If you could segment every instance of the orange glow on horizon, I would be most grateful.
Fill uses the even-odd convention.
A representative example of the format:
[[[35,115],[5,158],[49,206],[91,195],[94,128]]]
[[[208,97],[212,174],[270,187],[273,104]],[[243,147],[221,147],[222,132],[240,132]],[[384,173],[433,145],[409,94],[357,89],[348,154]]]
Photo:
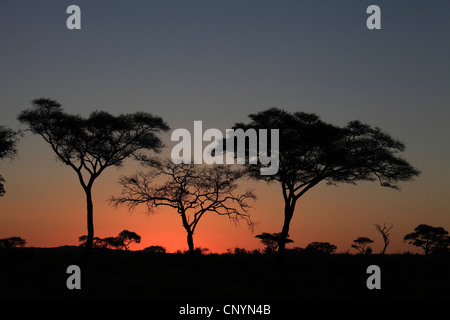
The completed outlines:
[[[416,248],[403,242],[403,237],[421,223],[449,228],[442,222],[446,220],[445,197],[442,193],[442,203],[430,200],[436,198],[436,192],[424,193],[422,189],[414,183],[404,185],[403,190],[397,191],[383,188],[374,183],[363,183],[356,186],[348,185],[328,186],[323,182],[311,190],[297,202],[296,210],[290,225],[290,238],[295,241],[287,247],[303,247],[314,241],[329,242],[337,246],[337,252],[355,253],[351,246],[353,240],[360,236],[366,236],[375,241],[372,245],[374,254],[382,250],[383,244],[381,236],[375,229],[374,224],[394,224],[387,253],[422,252]],[[6,165],[7,194],[0,201],[1,224],[0,238],[19,236],[27,240],[27,246],[48,247],[79,244],[78,237],[86,233],[86,219],[85,196],[74,172],[69,168],[56,161],[46,145],[36,137],[28,137],[23,140],[20,158]],[[101,238],[115,236],[125,229],[135,232],[142,237],[142,243],[129,245],[131,250],[140,250],[152,245],[161,245],[171,252],[187,250],[186,233],[182,226],[180,217],[174,212],[165,208],[152,215],[143,214],[144,208],[139,208],[130,213],[126,207],[114,208],[107,201],[110,196],[118,194],[121,189],[117,182],[120,176],[134,173],[140,166],[131,162],[119,169],[108,168],[94,185],[94,235]],[[264,182],[242,181],[242,188],[253,188],[258,197],[250,214],[256,224],[253,234],[244,221],[236,226],[224,216],[206,215],[202,218],[194,235],[194,243],[196,247],[208,248],[211,252],[224,253],[237,247],[252,250],[264,247],[254,235],[264,232],[281,232],[283,220],[283,200],[279,184],[268,185]],[[31,152],[36,148],[27,148],[27,144],[39,144],[41,152],[36,154]],[[424,210],[434,210],[433,218],[424,219]],[[32,167],[37,157],[42,167]]]

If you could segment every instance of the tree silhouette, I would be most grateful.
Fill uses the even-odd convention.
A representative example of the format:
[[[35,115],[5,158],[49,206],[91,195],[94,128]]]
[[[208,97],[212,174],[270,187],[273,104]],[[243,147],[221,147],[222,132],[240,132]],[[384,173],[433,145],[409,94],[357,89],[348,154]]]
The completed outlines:
[[[21,133],[0,125],[0,161],[6,158],[13,159],[17,152],[17,145],[19,137]],[[4,196],[6,192],[4,186],[5,179],[0,175],[0,196]]]
[[[25,246],[26,242],[26,240],[21,238],[22,237],[10,237],[8,238],[0,239],[0,248],[11,249],[9,248],[21,247]]]
[[[443,253],[447,252],[450,245],[450,238],[447,231],[441,227],[433,227],[425,224],[421,224],[415,228],[413,232],[408,234],[404,236],[404,241],[410,244],[424,249],[424,254],[427,255],[431,253]]]
[[[334,254],[337,248],[336,246],[331,244],[328,242],[313,242],[309,244],[308,244],[304,250],[304,252],[308,253],[319,254]]]
[[[32,100],[32,108],[21,112],[18,117],[19,121],[28,125],[30,131],[43,137],[45,141],[49,144],[59,160],[70,167],[75,171],[86,196],[87,210],[87,238],[85,248],[85,256],[90,257],[94,235],[92,187],[94,182],[107,167],[114,166],[118,167],[123,164],[124,160],[130,157],[139,158],[144,150],[150,150],[158,152],[162,149],[163,144],[157,134],[169,130],[168,125],[160,118],[147,113],[140,112],[115,116],[103,111],[93,111],[87,119],[77,115],[71,115],[64,112],[62,106],[57,101],[45,98]]]
[[[147,247],[142,250],[151,253],[166,253],[166,248],[162,246],[157,245],[154,245]]]
[[[250,123],[236,123],[232,129],[256,129],[279,129],[279,171],[273,175],[260,175],[260,169],[268,166],[260,163],[251,164],[247,161],[247,170],[253,178],[271,183],[276,182],[281,185],[284,202],[284,221],[281,233],[282,238],[286,239],[297,201],[301,197],[309,190],[324,180],[328,184],[346,183],[355,184],[359,181],[379,181],[381,186],[398,189],[397,182],[402,181],[409,181],[420,173],[397,154],[405,149],[404,144],[380,130],[358,121],[351,121],[344,127],[340,127],[326,123],[320,119],[318,115],[301,112],[290,113],[276,107],[250,115]],[[283,252],[286,244],[281,240],[278,251]],[[251,153],[247,144],[246,155],[247,159]]]
[[[291,243],[295,241],[289,239],[288,240],[289,236],[288,234],[286,238],[282,238],[281,233],[268,233],[264,232],[264,233],[254,236],[260,239],[262,243],[266,246],[264,250],[265,253],[272,253],[277,251],[279,247],[281,242],[287,243]]]
[[[106,246],[106,245],[102,239],[98,237],[94,237],[93,239],[92,246],[94,248],[105,248]],[[84,247],[86,243],[88,236],[86,235],[84,235],[79,237],[80,247]]]
[[[143,163],[151,169],[147,172],[140,172],[129,177],[122,177],[119,182],[124,187],[120,196],[111,198],[110,202],[116,206],[127,205],[131,210],[140,205],[145,205],[148,213],[153,213],[157,207],[165,206],[176,209],[181,218],[183,226],[187,233],[187,241],[190,254],[195,252],[193,236],[200,220],[206,213],[215,213],[226,217],[235,222],[244,219],[250,227],[254,226],[247,211],[250,207],[248,200],[256,198],[251,190],[241,194],[236,194],[237,182],[244,174],[241,170],[234,170],[229,166],[221,165],[204,167],[192,164],[175,164],[169,160],[162,161],[154,159],[148,159]],[[159,185],[154,184],[159,177],[165,180]]]
[[[389,231],[392,229],[393,225],[392,225],[389,227],[387,227],[384,223],[382,227],[381,225],[375,224],[377,231],[379,231],[383,238],[384,243],[384,247],[381,253],[383,256],[385,253],[386,249],[390,242],[389,236],[390,237]]]
[[[122,243],[125,250],[128,250],[129,245],[133,242],[136,243],[140,243],[141,241],[141,236],[140,236],[134,232],[126,230],[122,230],[124,231],[120,232],[118,237]]]
[[[125,248],[124,246],[123,239],[122,239],[119,237],[107,237],[102,239],[104,249],[105,248],[120,250]]]
[[[356,249],[357,250],[359,254],[370,254],[372,251],[371,247],[367,245],[370,243],[374,243],[372,242],[374,241],[369,238],[365,237],[358,237],[354,242],[351,247]]]
[[[104,248],[119,249],[123,249],[128,250],[129,246],[132,242],[140,243],[141,238],[137,233],[126,230],[122,230],[117,237],[109,237],[103,238],[94,237],[93,242],[93,248]],[[85,246],[87,241],[87,235],[79,236],[79,242],[81,242],[80,246]]]

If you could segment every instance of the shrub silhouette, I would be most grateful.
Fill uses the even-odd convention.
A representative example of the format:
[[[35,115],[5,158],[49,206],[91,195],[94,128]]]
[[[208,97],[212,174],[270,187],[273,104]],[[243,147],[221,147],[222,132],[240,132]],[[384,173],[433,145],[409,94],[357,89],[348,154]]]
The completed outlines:
[[[313,242],[309,244],[308,244],[304,250],[303,252],[310,254],[334,254],[337,248],[336,246],[331,244],[328,242]]]
[[[153,245],[148,247],[147,247],[143,249],[143,251],[153,253],[166,253],[166,248],[162,246],[157,245]]]

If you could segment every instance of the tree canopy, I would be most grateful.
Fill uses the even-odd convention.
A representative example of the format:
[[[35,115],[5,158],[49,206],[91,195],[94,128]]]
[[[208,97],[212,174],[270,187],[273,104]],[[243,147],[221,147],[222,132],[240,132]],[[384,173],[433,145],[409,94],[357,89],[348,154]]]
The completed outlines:
[[[254,179],[280,183],[285,204],[284,213],[284,223],[281,233],[282,237],[286,238],[297,200],[313,187],[323,181],[329,184],[346,183],[355,184],[359,181],[378,181],[381,186],[398,189],[398,182],[411,180],[420,173],[398,154],[405,150],[405,145],[380,129],[358,121],[351,121],[345,126],[341,127],[324,122],[318,115],[304,112],[295,112],[291,113],[278,108],[273,108],[249,115],[250,121],[246,123],[239,122],[234,125],[233,129],[279,129],[279,171],[273,175],[260,175],[260,168],[265,165],[259,163],[246,165],[249,173]],[[284,251],[284,243],[280,243],[280,251]],[[247,150],[247,156],[251,153]]]
[[[3,238],[5,239],[0,239],[0,248],[11,249],[9,248],[21,247],[25,246],[26,242],[26,240],[20,237],[14,236],[15,237]]]
[[[308,244],[304,250],[304,252],[308,253],[317,254],[334,254],[337,248],[335,245],[331,244],[328,242],[313,242],[309,244]]]
[[[183,226],[187,233],[187,239],[190,253],[194,252],[193,235],[202,217],[206,214],[216,214],[228,217],[232,221],[237,222],[244,219],[250,227],[254,226],[247,211],[251,208],[248,201],[256,198],[251,189],[241,193],[237,192],[237,180],[241,179],[244,174],[242,170],[237,170],[225,165],[203,166],[195,164],[176,164],[169,160],[161,160],[153,158],[145,161],[146,166],[151,169],[146,172],[140,172],[128,177],[122,177],[119,182],[122,186],[122,193],[116,197],[111,197],[110,202],[116,206],[125,205],[132,209],[144,204],[148,213],[152,213],[161,206],[169,207],[175,210],[180,215]]]
[[[12,159],[17,153],[17,146],[18,140],[21,134],[20,132],[11,129],[4,126],[0,125],[0,160],[7,159],[7,158]],[[4,196],[6,192],[4,186],[5,179],[0,175],[0,196]]]
[[[367,237],[359,237],[353,241],[355,242],[353,243],[351,247],[357,250],[359,254],[369,254],[373,251],[372,250],[370,246],[367,246],[374,241]]]
[[[441,227],[434,227],[424,224],[420,224],[413,230],[415,231],[404,236],[404,241],[410,244],[423,249],[425,254],[426,255],[432,253],[440,253],[447,252],[450,245],[450,236],[448,235],[448,231]]]
[[[27,124],[31,132],[39,135],[49,144],[59,160],[74,170],[86,194],[88,230],[86,245],[87,257],[92,247],[94,235],[93,216],[92,187],[94,182],[107,167],[114,166],[121,166],[126,158],[130,157],[138,159],[144,156],[146,151],[160,152],[163,146],[162,141],[157,134],[168,131],[169,127],[162,118],[153,115],[149,113],[139,112],[131,114],[123,114],[116,116],[104,111],[94,111],[86,118],[79,115],[74,115],[65,113],[60,103],[54,100],[46,98],[32,100],[32,108],[22,111],[17,118],[22,123]]]
[[[264,232],[261,234],[259,234],[255,236],[255,237],[260,239],[262,244],[266,246],[264,250],[266,254],[267,253],[272,253],[277,251],[281,242],[287,243],[291,243],[295,241],[288,239],[290,235],[287,235],[286,239],[282,238],[281,234],[279,233],[270,233]]]

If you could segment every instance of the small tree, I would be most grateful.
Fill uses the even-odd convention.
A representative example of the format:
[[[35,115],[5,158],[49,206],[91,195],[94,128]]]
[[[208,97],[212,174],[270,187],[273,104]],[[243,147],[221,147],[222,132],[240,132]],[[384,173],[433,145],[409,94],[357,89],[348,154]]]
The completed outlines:
[[[157,159],[146,159],[143,163],[151,169],[145,173],[141,172],[129,177],[122,177],[119,182],[123,188],[121,195],[110,199],[111,203],[116,206],[127,205],[131,210],[142,204],[146,206],[147,213],[153,213],[158,208],[163,206],[173,208],[180,215],[183,227],[186,231],[188,247],[191,254],[195,252],[193,236],[200,220],[206,214],[216,214],[227,217],[232,221],[237,222],[244,219],[252,229],[253,224],[248,213],[249,206],[248,201],[256,198],[253,192],[249,190],[243,193],[237,193],[237,181],[244,176],[244,172],[240,170],[235,170],[225,165],[218,165],[203,167],[196,164],[176,164],[169,160],[161,161]],[[165,179],[160,186],[155,183],[157,178]]]
[[[93,242],[93,248],[104,248],[119,249],[123,249],[128,250],[129,246],[132,242],[140,243],[141,238],[137,233],[126,230],[122,230],[117,237],[109,237],[103,238],[94,237]],[[84,235],[79,237],[79,241],[81,242],[80,246],[85,246],[88,236]]]
[[[289,239],[288,240],[289,236],[288,234],[286,238],[281,235],[281,233],[268,233],[264,232],[264,233],[254,236],[260,239],[262,243],[266,246],[264,250],[265,253],[272,253],[277,251],[279,247],[281,242],[287,243],[291,243],[295,241]]]
[[[389,227],[387,227],[384,223],[382,227],[381,225],[375,224],[375,226],[378,232],[382,235],[384,243],[384,247],[381,253],[383,256],[385,253],[386,249],[390,242],[389,236],[390,237],[389,231],[392,229],[393,225],[392,225]]]
[[[107,237],[102,239],[103,247],[106,248],[120,250],[124,248],[124,245],[122,239],[118,237]]]
[[[26,243],[26,240],[21,238],[22,237],[12,237],[8,238],[0,239],[0,248],[10,249],[11,248],[20,247],[24,247]]]
[[[133,242],[136,243],[140,243],[141,241],[141,236],[140,236],[134,232],[129,231],[127,230],[123,230],[123,231],[119,233],[118,239],[122,242],[123,248],[124,246],[125,250],[128,250],[129,245]]]
[[[371,247],[367,245],[370,243],[374,243],[372,242],[374,241],[369,238],[365,237],[358,237],[354,242],[351,247],[357,250],[358,252],[358,254],[370,254],[372,251]]]
[[[93,240],[92,244],[93,248],[105,248],[105,244],[102,239],[98,237],[94,237]],[[80,247],[84,247],[86,244],[86,243],[88,236],[86,235],[84,235],[79,237]]]
[[[410,244],[424,249],[424,254],[427,255],[431,253],[438,253],[447,252],[450,244],[450,238],[447,231],[441,227],[433,227],[425,224],[421,224],[414,229],[414,232],[408,234],[404,237],[404,241]]]
[[[166,248],[162,246],[157,245],[154,245],[147,247],[142,250],[148,252],[153,253],[166,253]]]
[[[334,254],[337,248],[336,246],[331,244],[328,242],[313,242],[309,244],[308,244],[304,250],[304,252],[308,253],[321,254]]]

